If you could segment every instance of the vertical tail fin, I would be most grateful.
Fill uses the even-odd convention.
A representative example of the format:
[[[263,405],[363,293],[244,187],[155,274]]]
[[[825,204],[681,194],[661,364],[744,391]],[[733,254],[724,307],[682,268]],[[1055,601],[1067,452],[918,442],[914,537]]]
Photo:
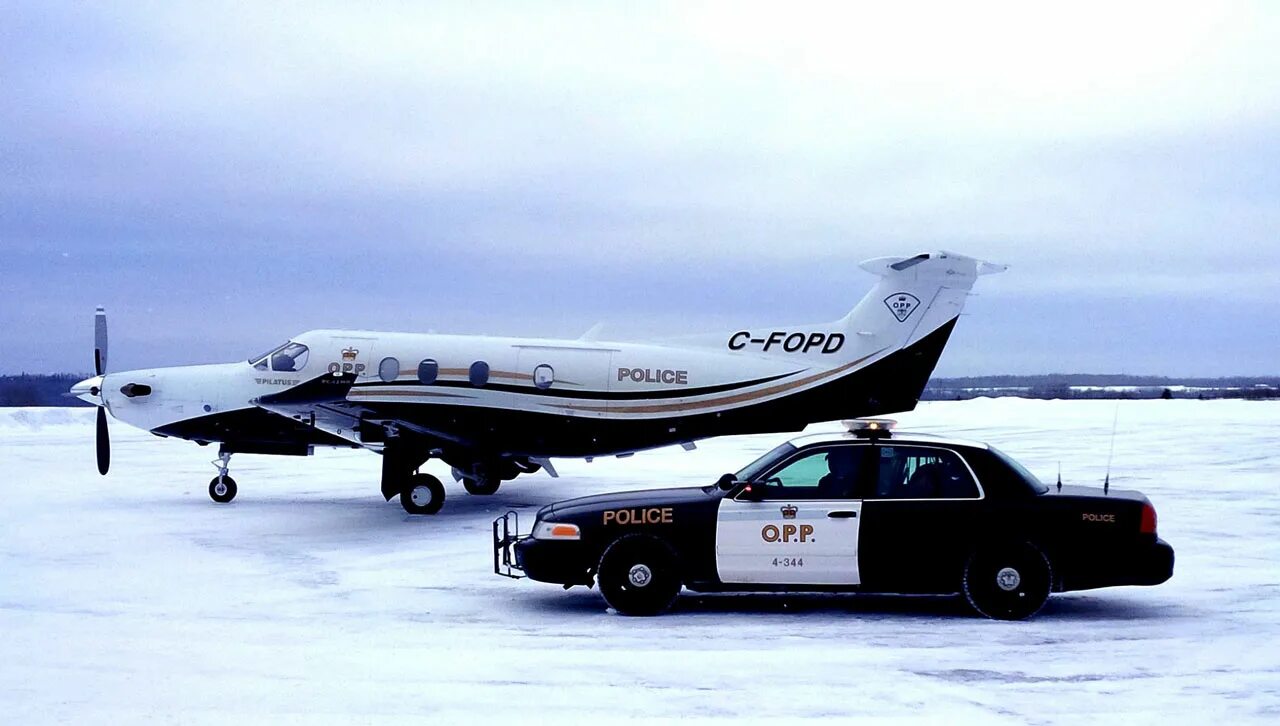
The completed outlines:
[[[849,314],[836,325],[850,338],[849,357],[858,357],[878,351],[887,352],[910,346],[959,317],[971,289],[979,276],[1004,271],[1007,267],[948,252],[939,251],[907,257],[884,257],[867,260],[860,265],[864,270],[880,276],[880,280]]]

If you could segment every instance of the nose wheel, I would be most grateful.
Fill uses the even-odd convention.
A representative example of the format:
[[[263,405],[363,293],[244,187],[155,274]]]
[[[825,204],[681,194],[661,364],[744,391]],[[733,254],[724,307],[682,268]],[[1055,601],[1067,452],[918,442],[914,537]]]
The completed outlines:
[[[211,462],[218,470],[218,475],[209,482],[209,497],[215,502],[224,504],[232,501],[237,493],[237,486],[235,480],[228,475],[231,453],[224,451],[220,451],[219,458]]]
[[[221,503],[229,503],[234,499],[237,493],[237,486],[235,480],[229,476],[219,476],[210,481],[209,488],[209,495],[214,502]]]

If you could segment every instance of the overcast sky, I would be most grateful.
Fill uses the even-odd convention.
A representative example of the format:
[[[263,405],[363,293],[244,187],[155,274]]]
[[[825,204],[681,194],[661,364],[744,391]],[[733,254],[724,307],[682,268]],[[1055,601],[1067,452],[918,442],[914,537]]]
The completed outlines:
[[[0,372],[89,369],[94,305],[109,306],[113,368],[234,360],[314,327],[571,336],[603,320],[606,334],[626,338],[838,319],[874,282],[856,266],[864,258],[945,248],[1012,266],[1006,274],[983,278],[938,369],[939,374],[1102,372],[1207,375],[1280,374],[1280,13],[1275,6],[1222,3],[922,5],[877,2],[874,10],[803,4],[507,4],[60,3],[0,3]]]

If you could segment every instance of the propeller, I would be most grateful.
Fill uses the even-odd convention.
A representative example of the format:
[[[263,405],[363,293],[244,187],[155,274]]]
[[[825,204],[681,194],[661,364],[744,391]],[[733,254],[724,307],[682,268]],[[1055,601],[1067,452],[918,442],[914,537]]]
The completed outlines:
[[[107,416],[105,408],[100,406],[97,411],[96,428],[96,454],[98,471],[102,475],[107,475],[110,464],[110,446],[107,421]]]
[[[98,472],[102,475],[107,475],[110,464],[110,445],[105,400],[103,396],[97,410],[96,427],[96,455]],[[107,325],[105,310],[102,306],[98,306],[95,313],[94,362],[95,374],[100,377],[106,373],[108,348]],[[97,395],[101,396],[101,391],[96,391]]]
[[[97,306],[95,314],[95,340],[94,357],[95,375],[101,376],[105,373],[107,365],[108,342],[107,333],[107,322],[104,306]]]

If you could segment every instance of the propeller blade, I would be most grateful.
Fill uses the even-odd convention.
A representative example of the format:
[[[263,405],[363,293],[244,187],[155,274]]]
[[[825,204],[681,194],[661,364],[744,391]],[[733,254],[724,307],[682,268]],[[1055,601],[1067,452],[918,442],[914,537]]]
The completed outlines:
[[[110,461],[110,446],[107,422],[107,416],[105,408],[100,406],[97,410],[96,431],[96,450],[98,471],[102,475],[106,475],[109,469]]]
[[[100,376],[105,373],[107,366],[108,345],[106,316],[104,307],[98,305],[95,315],[95,343],[94,356],[95,374]]]

